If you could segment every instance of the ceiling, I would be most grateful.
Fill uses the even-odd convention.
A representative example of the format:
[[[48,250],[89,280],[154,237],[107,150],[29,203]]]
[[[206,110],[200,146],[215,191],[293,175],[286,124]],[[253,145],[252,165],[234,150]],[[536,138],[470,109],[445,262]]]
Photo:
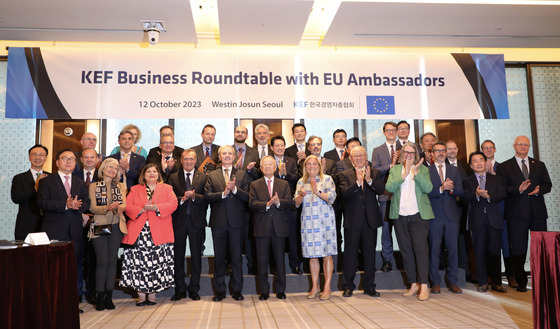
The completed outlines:
[[[165,31],[160,33],[159,43],[197,44],[200,38],[213,38],[223,45],[299,45],[302,40],[318,40],[322,46],[400,47],[437,47],[560,48],[560,1],[509,1],[509,5],[502,1],[498,4],[432,0],[424,2],[395,0],[391,1],[291,0],[108,0],[79,1],[74,0],[2,0],[0,7],[0,40],[103,42],[125,42],[138,43],[148,41],[140,21],[145,20],[163,21]]]

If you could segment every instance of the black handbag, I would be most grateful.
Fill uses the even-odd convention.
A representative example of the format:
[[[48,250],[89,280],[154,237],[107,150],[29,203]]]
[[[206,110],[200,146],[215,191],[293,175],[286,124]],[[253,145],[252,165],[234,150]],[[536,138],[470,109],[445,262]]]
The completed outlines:
[[[101,225],[97,225],[93,224],[93,232],[95,236],[100,236],[111,235],[112,231],[112,224]]]

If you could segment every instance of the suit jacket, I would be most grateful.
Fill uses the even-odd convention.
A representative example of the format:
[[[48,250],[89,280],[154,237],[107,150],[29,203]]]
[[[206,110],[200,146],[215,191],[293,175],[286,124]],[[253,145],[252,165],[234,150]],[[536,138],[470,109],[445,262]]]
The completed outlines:
[[[134,185],[138,184],[138,179],[143,168],[146,164],[146,161],[143,156],[140,155],[133,152],[131,152],[129,164],[129,169],[126,175],[126,186],[128,190]],[[108,157],[121,161],[121,154],[122,153],[118,152]],[[122,182],[122,177],[121,180]]]
[[[168,168],[167,172],[163,172],[161,166],[161,148],[159,147],[152,148],[149,153],[146,162],[146,164],[152,163],[156,164],[165,183],[169,178],[172,173],[182,170],[181,157],[183,150],[184,149],[177,146],[176,145],[173,151],[172,156],[175,161],[173,168]]]
[[[329,151],[324,153],[323,157],[329,159],[333,160],[336,163],[341,160],[338,152],[336,148],[335,146],[335,148]]]
[[[83,240],[82,223],[82,214],[90,209],[90,201],[88,191],[84,182],[74,175],[71,176],[71,198],[76,197],[83,202],[78,210],[66,209],[66,201],[68,197],[60,175],[54,174],[40,180],[38,190],[38,206],[44,210],[44,217],[42,230],[46,232],[49,238],[64,241],[74,240],[79,241]]]
[[[354,168],[354,167],[350,159],[351,158],[346,158],[342,160],[341,160],[336,163],[337,171],[339,173],[349,169]]]
[[[194,200],[191,198],[187,199],[183,204],[180,204],[182,198],[186,190],[186,184],[184,170],[182,170],[171,174],[168,184],[171,185],[179,203],[177,210],[173,214],[173,226],[178,227],[181,222],[187,220],[187,206],[189,207],[190,213],[190,219],[194,227],[202,228],[207,226],[206,218],[208,205],[204,199],[204,188],[206,180],[206,174],[194,169],[194,175],[191,179],[192,182],[189,190],[195,190],[195,195]]]
[[[16,218],[15,231],[15,239],[20,240],[24,240],[29,233],[40,232],[43,220],[43,216],[39,207],[37,204],[37,191],[35,188],[35,179],[30,169],[15,176],[12,180],[11,191],[11,200],[16,204],[18,204],[18,213]],[[43,171],[46,174],[50,175],[50,173]]]
[[[357,185],[356,169],[352,168],[345,171],[339,174],[341,193],[346,205],[344,211],[344,228],[358,230],[362,229],[364,220],[371,229],[375,229],[383,225],[383,218],[380,211],[376,196],[384,193],[385,189],[382,175],[377,169],[371,168],[372,185],[368,185],[365,179],[363,188]]]
[[[501,178],[506,189],[507,195],[505,202],[505,218],[510,219],[523,218],[521,219],[539,218],[544,219],[548,217],[544,196],[544,194],[551,192],[552,184],[546,167],[544,163],[529,157],[528,160],[530,186],[522,193],[519,193],[519,186],[525,180],[521,170],[518,165],[515,156],[499,165],[497,173]],[[528,196],[528,193],[532,192],[536,186],[541,186],[538,195]]]
[[[464,193],[463,198],[469,205],[467,225],[469,230],[476,230],[484,227],[484,221],[487,214],[490,225],[494,228],[499,229],[504,229],[503,211],[500,203],[506,198],[506,190],[501,180],[500,176],[488,174],[485,175],[486,180],[485,187],[489,194],[490,199],[480,198],[476,198],[476,188],[480,185],[474,173],[473,175],[467,177],[463,182]]]
[[[438,164],[436,163],[429,167],[430,180],[433,186],[432,191],[428,194],[434,214],[436,218],[446,218],[452,221],[460,221],[461,217],[461,210],[458,206],[456,197],[463,197],[463,186],[461,177],[458,168],[450,164],[445,163],[445,175],[444,180],[448,178],[454,182],[454,187],[452,191],[448,191],[444,190],[443,193],[440,193],[440,188],[443,183],[439,177]]]
[[[473,172],[468,163],[464,161],[457,159],[456,158],[457,165],[456,169],[457,168],[461,177],[461,179],[465,179],[466,177],[471,175]],[[446,157],[445,163],[446,161],[446,164],[450,164],[449,160]]]
[[[298,149],[297,145],[295,144],[285,149],[284,156],[290,157],[294,159],[299,163],[297,155]],[[311,155],[311,153],[306,144],[305,151],[306,157],[310,155]]]
[[[278,167],[276,170],[274,175],[278,178],[285,180],[289,183],[290,188],[292,195],[295,193],[296,185],[300,177],[298,174],[298,167],[296,162],[297,161],[292,158],[286,157],[284,155],[283,161],[286,165],[286,175],[281,175],[280,177]]]
[[[387,180],[389,172],[392,161],[391,155],[389,151],[385,142],[374,149],[372,155],[371,164],[372,162],[372,167],[380,171],[381,175],[383,175],[385,184]],[[379,196],[379,202],[387,201],[390,196],[389,192],[385,191],[383,195]],[[395,153],[397,150],[395,146]]]
[[[201,144],[191,147],[195,152],[197,156],[197,160],[195,166],[198,169],[203,162],[206,156],[205,155],[205,150],[202,144]],[[218,151],[220,146],[215,144],[212,144],[210,148],[211,150],[211,157],[214,163],[217,165],[219,161],[219,156]]]
[[[253,212],[252,220],[254,237],[265,237],[269,236],[272,225],[274,234],[278,237],[288,237],[288,220],[289,216],[288,212],[292,205],[292,194],[288,182],[282,179],[274,178],[273,183],[272,196],[277,192],[280,202],[280,206],[272,205],[267,211],[266,204],[271,198],[269,194],[265,178],[263,176],[250,184],[249,201],[249,206]]]
[[[432,191],[433,187],[427,166],[420,166],[418,174],[414,177],[415,187],[415,193],[418,207],[421,218],[425,220],[433,219],[434,215],[428,195]],[[402,177],[402,164],[399,164],[390,169],[388,180],[385,187],[389,192],[393,193],[393,195],[390,207],[389,218],[394,219],[398,219],[399,215],[401,192],[401,186],[404,181]]]
[[[150,230],[155,245],[174,242],[174,236],[172,222],[172,213],[176,210],[178,202],[171,186],[164,183],[158,183],[155,188],[153,193],[152,200],[158,207],[159,211],[159,217],[155,211],[145,211],[139,217],[138,215],[148,201],[148,199],[145,185],[138,184],[132,187],[126,199],[127,206],[125,213],[130,219],[127,223],[127,229],[128,233],[124,235],[122,243],[132,245],[136,242],[139,235],[147,220],[149,220]]]
[[[205,186],[205,191],[204,200],[210,204],[211,212],[209,226],[213,228],[220,228],[229,225],[234,228],[239,228],[243,227],[246,219],[246,206],[249,196],[249,177],[245,171],[236,169],[232,166],[232,171],[230,175],[230,179],[236,178],[235,184],[237,188],[237,193],[230,192],[224,199],[222,195],[226,185],[222,169],[221,167],[208,174]]]
[[[116,213],[111,212],[107,212],[106,205],[98,205],[96,197],[96,184],[94,183],[90,184],[88,190],[91,204],[90,205],[90,212],[94,215],[93,220],[96,224],[100,225],[113,224],[118,224],[122,232],[126,234],[126,220],[124,216],[124,212],[127,206],[126,201],[126,196],[127,190],[123,182],[117,184],[117,186],[120,191],[122,199],[121,203],[118,208]],[[107,204],[113,203],[112,199],[112,198],[107,200]],[[90,234],[89,238],[98,238],[94,234],[92,237]],[[107,186],[108,193],[110,193],[111,187]]]
[[[85,170],[81,169],[78,171],[73,171],[72,175],[84,182],[86,181],[86,178],[84,178],[84,171]],[[92,175],[90,183],[95,182],[99,180],[99,175],[97,167],[96,169],[94,169],[93,175]]]
[[[258,153],[255,149],[245,144],[246,149],[244,153],[243,164],[242,169],[248,173],[250,181],[254,180],[259,178],[259,174],[258,165],[257,165],[260,161]],[[232,145],[234,149],[234,156],[233,165],[237,164],[238,157],[238,153],[235,145]],[[255,162],[255,167],[248,171],[246,168],[250,162]],[[248,192],[248,187],[247,190]]]

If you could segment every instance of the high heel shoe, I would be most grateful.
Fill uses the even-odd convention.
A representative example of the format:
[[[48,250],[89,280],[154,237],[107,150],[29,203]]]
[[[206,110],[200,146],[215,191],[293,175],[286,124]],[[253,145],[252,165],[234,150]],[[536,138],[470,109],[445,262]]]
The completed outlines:
[[[418,294],[418,300],[423,301],[425,301],[429,299],[429,296],[430,292],[427,284],[422,284],[420,290],[420,291]]]
[[[307,299],[314,299],[320,294],[320,290],[317,290],[314,294],[312,290],[307,296]]]
[[[320,300],[329,300],[331,297],[331,291],[328,292],[328,293],[324,291],[320,296]]]

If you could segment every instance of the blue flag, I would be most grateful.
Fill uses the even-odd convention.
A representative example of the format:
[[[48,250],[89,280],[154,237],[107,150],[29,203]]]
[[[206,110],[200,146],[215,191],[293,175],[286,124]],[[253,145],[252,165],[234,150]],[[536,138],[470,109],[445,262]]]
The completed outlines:
[[[367,108],[367,115],[380,115],[395,114],[395,109],[394,96],[366,96]]]

